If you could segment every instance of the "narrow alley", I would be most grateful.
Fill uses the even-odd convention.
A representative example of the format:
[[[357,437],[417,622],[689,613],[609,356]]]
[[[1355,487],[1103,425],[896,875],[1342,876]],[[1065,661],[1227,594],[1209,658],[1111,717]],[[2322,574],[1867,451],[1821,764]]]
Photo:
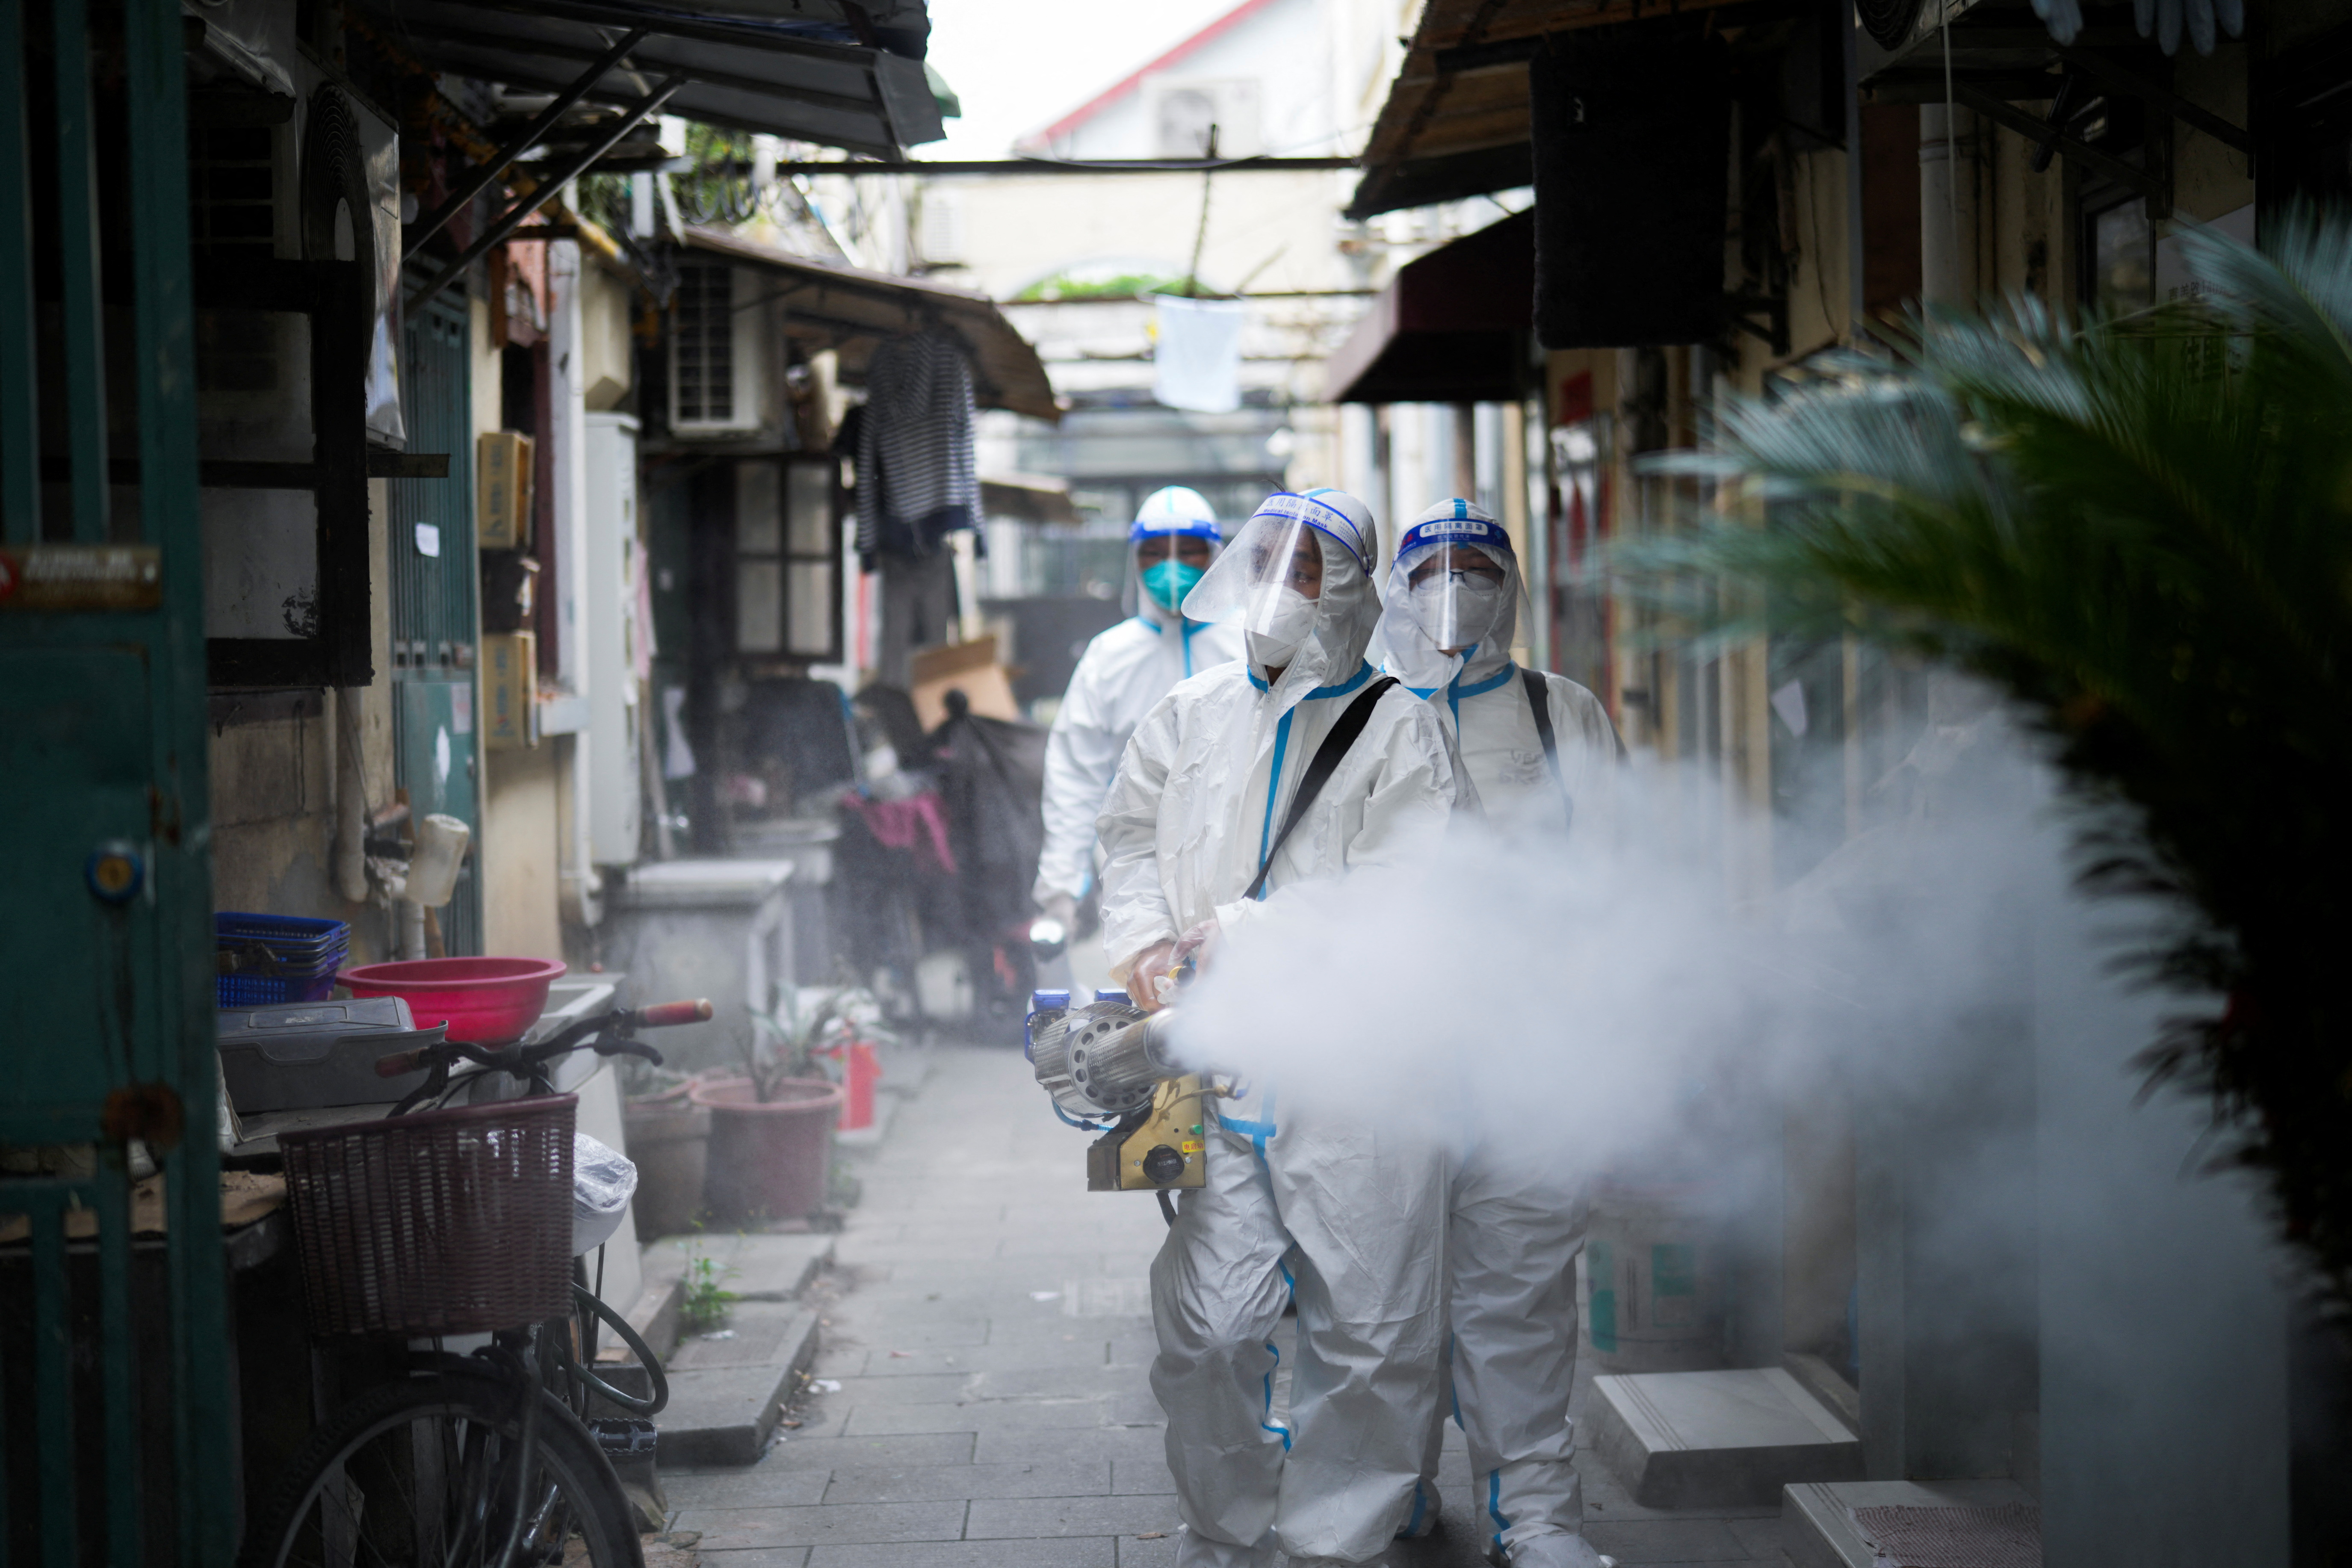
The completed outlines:
[[[676,1531],[698,1531],[707,1568],[1154,1568],[1174,1561],[1178,1518],[1148,1373],[1153,1347],[1145,1282],[1163,1223],[1148,1196],[1085,1192],[1080,1134],[1057,1127],[1017,1052],[947,1047],[862,1170],[865,1192],[839,1240],[817,1377],[828,1384],[756,1466],[664,1473]],[[1643,1510],[1628,1498],[1596,1456],[1581,1458],[1590,1539],[1625,1568],[1673,1563],[1782,1564],[1776,1509]],[[1485,1540],[1457,1430],[1447,1426],[1442,1532],[1389,1553],[1393,1568],[1475,1568]],[[1578,1409],[1590,1398],[1590,1367],[1580,1374]]]

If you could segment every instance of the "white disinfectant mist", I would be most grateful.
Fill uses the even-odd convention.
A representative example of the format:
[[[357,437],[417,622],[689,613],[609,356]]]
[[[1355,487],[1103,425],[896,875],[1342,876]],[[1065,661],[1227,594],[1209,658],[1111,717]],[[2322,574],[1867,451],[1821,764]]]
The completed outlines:
[[[1780,1110],[1832,1085],[1859,1105],[1927,1106],[2000,1067],[2000,1041],[2031,989],[2031,948],[2061,933],[2107,957],[2127,950],[2156,914],[2090,899],[2077,889],[2073,844],[2084,807],[2061,802],[2031,740],[1980,707],[1963,722],[1933,726],[1872,800],[1878,819],[1792,878],[1772,874],[1771,825],[1727,821],[1724,784],[1690,769],[1636,763],[1625,769],[1612,810],[1583,812],[1570,838],[1506,833],[1463,820],[1384,865],[1276,891],[1260,918],[1222,946],[1183,1005],[1178,1047],[1189,1059],[1339,1104],[1381,1122],[1550,1154],[1570,1146],[1593,1172],[1628,1167],[1738,1179],[1750,1142],[1779,1137]]]

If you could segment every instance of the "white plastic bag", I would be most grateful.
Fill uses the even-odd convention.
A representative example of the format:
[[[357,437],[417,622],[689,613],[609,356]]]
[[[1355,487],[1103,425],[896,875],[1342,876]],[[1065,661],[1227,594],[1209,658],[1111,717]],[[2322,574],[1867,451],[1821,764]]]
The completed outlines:
[[[575,1257],[594,1251],[618,1229],[637,1183],[637,1169],[629,1159],[588,1134],[574,1132],[574,1205],[572,1247]]]

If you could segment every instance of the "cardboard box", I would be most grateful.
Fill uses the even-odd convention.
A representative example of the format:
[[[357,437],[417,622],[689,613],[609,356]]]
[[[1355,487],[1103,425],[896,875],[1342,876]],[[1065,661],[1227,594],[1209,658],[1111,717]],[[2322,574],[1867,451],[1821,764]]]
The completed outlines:
[[[532,439],[515,432],[485,433],[478,437],[476,461],[477,548],[487,550],[527,549],[531,546],[534,459]]]
[[[530,632],[485,635],[481,640],[482,738],[488,750],[507,750],[534,747],[539,743],[535,633]]]
[[[971,712],[985,717],[1012,721],[1024,719],[1013,691],[1009,674],[998,660],[996,638],[985,635],[968,642],[940,645],[915,650],[911,659],[911,696],[919,723],[927,733],[946,718],[945,695],[951,688],[964,691]]]

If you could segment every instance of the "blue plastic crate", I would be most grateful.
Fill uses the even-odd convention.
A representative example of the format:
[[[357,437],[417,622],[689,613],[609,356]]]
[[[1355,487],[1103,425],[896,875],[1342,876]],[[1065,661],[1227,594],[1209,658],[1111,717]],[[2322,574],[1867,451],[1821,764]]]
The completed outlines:
[[[226,910],[215,914],[216,947],[238,953],[247,962],[236,971],[216,974],[216,1007],[230,1008],[323,1000],[331,993],[335,975],[348,957],[350,928],[345,921]]]
[[[284,963],[307,963],[324,956],[331,949],[348,949],[350,929],[347,922],[322,919],[225,911],[215,914],[216,941],[221,946],[262,947]]]
[[[216,1009],[230,1009],[326,1000],[331,994],[341,958],[323,973],[316,976],[266,975],[246,973],[216,975]]]

